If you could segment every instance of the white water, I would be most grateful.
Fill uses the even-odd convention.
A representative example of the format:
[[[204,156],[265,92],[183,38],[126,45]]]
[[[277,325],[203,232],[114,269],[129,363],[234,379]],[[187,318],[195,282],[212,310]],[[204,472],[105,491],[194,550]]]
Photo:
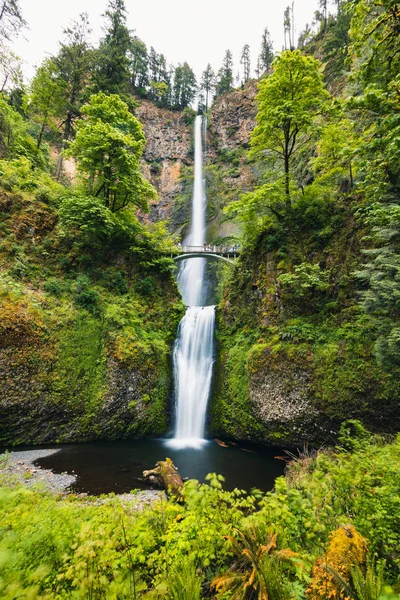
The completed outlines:
[[[215,314],[214,306],[203,306],[206,294],[204,276],[205,258],[185,259],[178,276],[178,285],[184,301],[188,308],[179,326],[173,354],[176,412],[175,438],[168,443],[175,447],[199,447],[205,442],[204,435],[206,413],[211,384],[214,349],[214,336]],[[190,232],[183,244],[202,246],[205,240],[205,223],[206,199],[203,176],[202,133],[202,116],[197,116],[195,123],[195,173],[192,202],[192,224]]]

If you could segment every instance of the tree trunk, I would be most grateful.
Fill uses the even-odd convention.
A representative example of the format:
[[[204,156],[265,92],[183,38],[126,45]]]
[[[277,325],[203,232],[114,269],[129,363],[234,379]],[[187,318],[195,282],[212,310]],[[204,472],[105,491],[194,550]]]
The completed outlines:
[[[57,181],[59,180],[62,168],[63,158],[63,157],[62,153],[64,148],[64,144],[63,144],[57,161],[56,172],[55,176]]]
[[[68,110],[67,116],[65,124],[62,149],[58,158],[56,170],[56,180],[58,181],[61,173],[63,160],[63,156],[62,151],[65,149],[67,141],[70,139],[72,128],[72,112]]]
[[[41,144],[45,128],[46,122],[45,120],[42,124],[38,138],[37,143],[37,149],[40,149]]]
[[[290,184],[289,163],[289,156],[288,152],[285,152],[284,159],[285,184],[286,208],[290,208]]]

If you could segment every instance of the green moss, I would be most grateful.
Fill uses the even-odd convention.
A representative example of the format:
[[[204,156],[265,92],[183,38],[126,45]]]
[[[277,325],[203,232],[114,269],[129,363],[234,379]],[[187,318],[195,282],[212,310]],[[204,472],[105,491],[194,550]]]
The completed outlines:
[[[249,354],[251,350],[253,336],[250,331],[239,332],[234,337],[225,338],[221,331],[223,324],[219,318],[219,354],[216,369],[214,392],[210,407],[212,422],[211,426],[214,433],[236,438],[249,439],[259,438],[262,428],[254,414],[249,399]]]
[[[73,321],[65,323],[60,332],[57,352],[58,356],[55,366],[55,378],[52,397],[54,401],[66,404],[75,412],[84,412],[79,421],[83,429],[87,427],[99,407],[106,388],[106,352],[103,327],[101,321],[86,313],[79,312]]]

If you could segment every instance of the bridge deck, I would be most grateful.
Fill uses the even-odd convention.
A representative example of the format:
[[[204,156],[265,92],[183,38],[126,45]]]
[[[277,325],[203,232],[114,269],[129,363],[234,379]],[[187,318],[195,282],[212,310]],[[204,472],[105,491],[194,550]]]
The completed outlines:
[[[176,251],[172,253],[177,256],[188,254],[194,254],[199,255],[206,254],[210,254],[228,257],[235,257],[239,255],[240,251],[236,245],[224,246],[209,245],[197,246],[193,246],[185,245],[183,246],[178,246]]]

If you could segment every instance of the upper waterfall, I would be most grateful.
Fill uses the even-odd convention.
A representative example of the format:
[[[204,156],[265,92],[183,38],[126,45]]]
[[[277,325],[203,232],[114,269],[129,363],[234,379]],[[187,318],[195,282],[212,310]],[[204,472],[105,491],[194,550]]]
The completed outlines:
[[[195,130],[194,134],[195,142],[195,155],[194,178],[192,201],[192,217],[190,233],[185,238],[184,243],[188,245],[198,246],[202,246],[205,240],[205,234],[206,228],[205,223],[206,203],[206,199],[203,176],[203,157],[202,140],[203,132],[201,116],[197,116],[195,122]],[[204,276],[205,261],[201,258],[185,260],[178,274],[178,285],[183,298],[184,303],[188,306],[201,306],[205,303]]]

